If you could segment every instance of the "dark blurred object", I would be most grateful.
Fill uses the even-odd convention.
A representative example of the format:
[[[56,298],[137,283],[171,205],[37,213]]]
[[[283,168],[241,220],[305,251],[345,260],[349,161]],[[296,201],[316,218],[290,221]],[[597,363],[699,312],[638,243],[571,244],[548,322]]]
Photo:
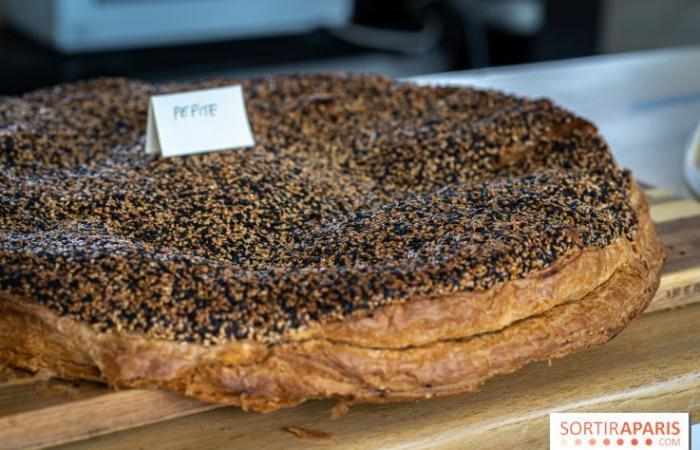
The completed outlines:
[[[663,47],[672,47],[694,45],[700,44],[700,0],[636,0],[632,1],[622,0],[605,0],[602,9],[601,38],[599,50],[603,52],[616,52],[640,50]]]
[[[552,0],[355,0],[352,21],[347,26],[318,28],[292,34],[186,45],[164,45],[160,47],[63,55],[6,27],[0,29],[0,56],[3,60],[3,69],[0,73],[0,94],[15,94],[46,85],[98,76],[126,76],[156,81],[200,78],[210,76],[251,76],[270,73],[344,70],[381,73],[398,77],[495,65],[509,64],[594,54],[597,48],[599,0],[575,0],[564,2]],[[100,0],[112,3],[133,0]],[[163,3],[173,0],[157,0]]]
[[[567,1],[547,0],[450,0],[449,3],[460,12],[464,21],[463,27],[466,31],[468,63],[470,68],[515,64],[592,55],[597,52],[601,1],[593,0],[571,0]]]
[[[178,46],[66,56],[36,44],[6,27],[0,32],[0,54],[4,61],[0,76],[0,94],[16,94],[42,86],[100,76],[124,76],[156,81],[209,76],[238,68],[255,67],[314,59],[321,59],[357,53],[360,49],[339,41],[321,30],[298,36],[288,36],[249,40],[230,41],[207,44]]]

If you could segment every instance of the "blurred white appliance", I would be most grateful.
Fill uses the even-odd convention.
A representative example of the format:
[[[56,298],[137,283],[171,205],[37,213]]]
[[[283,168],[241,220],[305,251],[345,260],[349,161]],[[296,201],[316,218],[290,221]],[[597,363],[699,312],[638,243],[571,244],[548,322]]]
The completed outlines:
[[[699,123],[690,140],[686,151],[684,163],[684,174],[688,185],[696,197],[700,197],[700,123]]]
[[[353,0],[4,0],[5,15],[14,26],[29,35],[65,53],[120,49],[190,43],[240,38],[250,38],[307,32],[317,28],[341,26],[350,22],[353,10]]]

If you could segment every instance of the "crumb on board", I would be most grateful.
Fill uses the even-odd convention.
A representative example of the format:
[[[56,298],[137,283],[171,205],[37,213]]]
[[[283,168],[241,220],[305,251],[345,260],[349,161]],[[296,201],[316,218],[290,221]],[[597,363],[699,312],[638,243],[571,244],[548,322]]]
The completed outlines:
[[[295,426],[287,426],[282,429],[291,434],[295,437],[300,439],[312,441],[327,441],[331,439],[331,435],[325,432],[319,430],[315,430],[303,427]]]
[[[344,416],[349,412],[350,408],[349,403],[341,399],[333,408],[331,411],[331,420],[334,420]]]

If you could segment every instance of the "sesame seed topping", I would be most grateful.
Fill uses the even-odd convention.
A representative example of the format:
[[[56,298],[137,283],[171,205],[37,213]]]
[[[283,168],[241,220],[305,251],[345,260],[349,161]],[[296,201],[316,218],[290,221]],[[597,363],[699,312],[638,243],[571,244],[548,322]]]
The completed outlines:
[[[233,84],[232,80],[217,79],[198,83],[157,85],[121,79],[102,79],[59,86],[0,101],[0,290],[91,324],[95,329],[128,331],[154,338],[212,345],[233,339],[253,339],[272,344],[313,321],[338,321],[356,311],[366,311],[414,299],[483,290],[546,268],[575,248],[604,247],[623,234],[633,239],[637,219],[629,201],[630,175],[616,166],[608,147],[592,125],[545,100],[528,100],[496,92],[454,87],[421,87],[376,76],[275,76],[242,82],[256,145],[250,148],[167,159],[144,154],[146,114],[150,95]]]

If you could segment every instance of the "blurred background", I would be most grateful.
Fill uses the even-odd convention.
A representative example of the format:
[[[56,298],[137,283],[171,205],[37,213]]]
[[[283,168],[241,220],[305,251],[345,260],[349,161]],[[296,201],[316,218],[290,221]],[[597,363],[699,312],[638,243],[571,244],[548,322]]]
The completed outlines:
[[[700,0],[0,0],[0,95],[20,94],[42,86],[100,76],[127,76],[152,81],[193,80],[215,76],[240,78],[277,73],[327,71],[370,72],[427,83],[447,83],[497,89],[531,97],[548,97],[594,122],[608,140],[619,163],[633,170],[641,181],[683,195],[700,192]]]
[[[245,76],[284,72],[332,71],[337,70],[380,73],[398,77],[495,66],[544,61],[606,53],[700,43],[700,0],[256,0],[0,0],[0,53],[3,62],[0,72],[0,94],[16,94],[41,86],[96,76],[127,76],[156,81],[214,76]]]

